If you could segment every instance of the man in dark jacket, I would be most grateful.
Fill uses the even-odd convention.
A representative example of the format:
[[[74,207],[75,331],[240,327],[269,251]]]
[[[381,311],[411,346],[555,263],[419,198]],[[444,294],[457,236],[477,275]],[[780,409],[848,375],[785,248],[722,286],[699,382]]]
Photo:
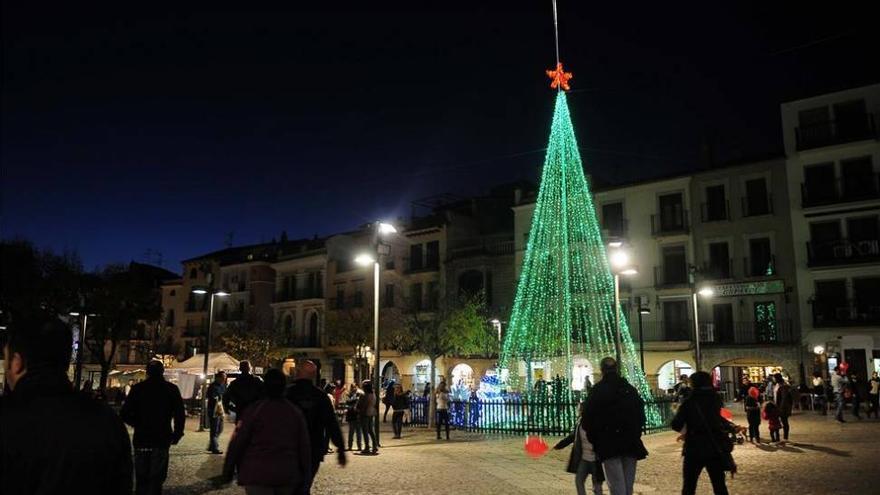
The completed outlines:
[[[705,468],[713,486],[713,494],[726,495],[728,491],[725,482],[724,468],[734,468],[726,465],[732,446],[727,436],[727,432],[732,431],[731,425],[721,418],[720,413],[723,402],[712,386],[711,374],[701,371],[691,375],[693,388],[692,394],[679,407],[671,423],[671,427],[676,431],[686,430],[683,452],[683,485],[682,494],[694,494],[701,471]]]
[[[606,357],[601,362],[602,379],[593,387],[591,396],[585,408],[586,430],[588,440],[593,444],[597,462],[602,462],[606,480],[613,495],[621,494],[625,495],[632,494],[636,470],[636,461],[647,457],[647,452],[641,440],[642,431],[645,424],[644,404],[637,390],[618,374],[618,363],[614,358]]]
[[[236,421],[242,418],[245,410],[249,405],[264,398],[264,385],[261,379],[251,374],[251,367],[249,362],[245,360],[240,362],[240,368],[241,373],[233,382],[228,385],[226,392],[223,397],[223,402],[227,413],[234,412],[236,415]]]
[[[3,349],[6,384],[10,393],[4,399],[0,416],[0,494],[54,494],[59,493],[130,494],[132,484],[131,443],[123,423],[109,407],[74,391],[67,376],[72,347],[72,334],[69,327],[53,316],[41,315],[28,318],[14,317],[8,326],[8,340]]]
[[[783,435],[784,442],[788,442],[790,430],[789,417],[791,416],[793,407],[793,400],[792,389],[785,381],[781,373],[776,373],[773,380],[777,383],[774,400],[779,410],[780,419],[783,427]]]
[[[133,386],[119,414],[125,422],[134,428],[133,442],[135,453],[135,463],[136,491],[138,495],[161,494],[163,484],[167,476],[170,444],[176,445],[184,434],[185,412],[181,395],[177,386],[164,380],[164,367],[161,361],[153,360],[147,366],[147,380]],[[172,420],[174,424],[173,431],[171,426]]]
[[[340,465],[345,467],[346,459],[342,435],[329,396],[315,385],[317,366],[311,361],[307,361],[297,368],[295,380],[286,391],[286,398],[300,408],[305,417],[309,432],[312,456],[312,480],[317,472],[327,450],[327,438],[333,443],[337,450],[337,458]]]

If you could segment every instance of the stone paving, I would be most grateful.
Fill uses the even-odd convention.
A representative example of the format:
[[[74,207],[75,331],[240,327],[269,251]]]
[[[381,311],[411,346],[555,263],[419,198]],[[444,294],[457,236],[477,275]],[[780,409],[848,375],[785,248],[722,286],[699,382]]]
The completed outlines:
[[[479,435],[452,431],[453,441],[437,441],[431,432],[418,428],[406,429],[402,440],[391,439],[389,422],[389,433],[383,432],[383,448],[378,456],[351,455],[345,469],[337,466],[334,455],[328,456],[319,473],[312,492],[319,494],[538,494],[545,495],[574,493],[573,476],[564,471],[568,450],[551,452],[539,459],[530,459],[523,451],[523,438]],[[732,494],[754,493],[771,495],[850,494],[856,495],[880,493],[880,421],[851,419],[847,424],[839,424],[831,417],[796,411],[791,420],[791,442],[785,446],[744,444],[735,448],[734,453],[740,472],[732,481],[728,476],[728,487]],[[220,473],[223,458],[205,453],[207,434],[196,432],[195,422],[188,425],[187,434],[180,445],[172,448],[167,494],[242,494],[244,489],[232,484],[217,490],[206,480]],[[635,489],[638,494],[666,494],[681,493],[681,447],[672,431],[644,437],[650,456],[639,464]],[[698,489],[699,494],[712,493],[708,477],[703,473]],[[226,445],[232,425],[228,424],[221,443]],[[745,424],[744,418],[737,413],[737,422]],[[761,434],[769,437],[765,426]],[[558,439],[548,438],[550,445]]]

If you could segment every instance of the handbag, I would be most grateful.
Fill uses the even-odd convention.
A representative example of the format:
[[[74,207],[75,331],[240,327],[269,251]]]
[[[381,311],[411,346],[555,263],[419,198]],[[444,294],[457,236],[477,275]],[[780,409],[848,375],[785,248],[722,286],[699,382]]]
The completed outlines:
[[[737,466],[732,455],[733,445],[727,437],[726,440],[726,448],[722,450],[716,441],[715,436],[708,423],[701,409],[697,404],[693,404],[697,411],[706,430],[713,447],[720,456],[722,463],[723,470],[731,472],[731,477],[737,473]]]

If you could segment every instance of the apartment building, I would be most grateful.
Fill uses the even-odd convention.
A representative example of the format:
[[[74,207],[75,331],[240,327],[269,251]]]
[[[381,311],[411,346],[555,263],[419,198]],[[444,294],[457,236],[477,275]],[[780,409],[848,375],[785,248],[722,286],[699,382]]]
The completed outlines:
[[[595,210],[606,242],[622,242],[639,273],[621,278],[622,310],[637,348],[643,344],[645,368],[651,386],[662,391],[671,387],[679,374],[693,372],[697,365],[693,296],[697,290],[712,288],[714,296],[698,298],[697,322],[700,329],[700,367],[714,372],[717,385],[730,394],[743,375],[757,380],[779,369],[797,377],[799,356],[794,259],[791,250],[791,231],[784,207],[787,200],[785,166],[783,159],[729,166],[692,174],[609,187],[594,187]],[[527,198],[514,208],[516,269],[520,270],[527,243],[535,199]],[[582,356],[575,356],[575,365],[594,373],[598,370]]]
[[[781,104],[782,126],[786,160],[788,188],[791,192],[788,207],[793,233],[800,310],[805,350],[814,356],[814,371],[826,372],[844,359],[863,380],[874,370],[880,369],[880,182],[880,145],[878,141],[877,120],[880,115],[880,83]]]

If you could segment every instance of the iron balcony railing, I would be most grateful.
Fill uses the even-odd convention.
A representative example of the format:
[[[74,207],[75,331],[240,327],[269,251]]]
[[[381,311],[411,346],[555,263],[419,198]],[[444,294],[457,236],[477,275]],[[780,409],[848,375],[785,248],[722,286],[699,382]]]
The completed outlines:
[[[323,298],[323,290],[319,287],[317,288],[299,288],[295,290],[283,290],[276,292],[275,298],[275,302],[280,302],[301,300],[310,299],[319,299]]]
[[[756,216],[774,213],[773,204],[773,195],[768,193],[766,197],[762,200],[754,201],[749,201],[749,197],[745,196],[741,197],[741,209],[743,217],[747,217]]]
[[[453,248],[448,251],[448,256],[450,260],[455,259],[475,256],[488,255],[492,256],[513,254],[514,250],[514,240],[487,240],[475,244],[457,247]]]
[[[825,327],[875,325],[880,324],[880,294],[868,294],[861,296],[857,294],[855,299],[843,299],[835,300],[828,298],[815,298],[812,302],[813,326],[819,328]]]
[[[694,327],[693,320],[661,321],[663,320],[643,320],[641,325],[644,342],[682,341],[693,341]],[[634,342],[638,342],[639,338],[639,323],[635,317],[628,318],[630,334]]]
[[[688,210],[682,210],[678,213],[655,215],[657,214],[651,214],[651,227],[653,236],[658,236],[684,234],[689,233],[689,214]]]
[[[872,172],[870,173],[853,173],[831,181],[805,183],[801,183],[802,201],[802,207],[810,207],[867,200],[880,198],[880,174]]]
[[[868,113],[821,122],[795,128],[796,138],[796,149],[800,151],[850,142],[876,138],[876,132],[873,115]]]
[[[705,223],[706,222],[730,220],[729,207],[729,201],[725,200],[722,205],[716,205],[706,202],[701,203],[701,221]]]
[[[734,265],[733,258],[712,263],[707,263],[702,266],[700,273],[702,279],[707,280],[721,280],[734,278]]]
[[[701,344],[708,345],[744,345],[767,344],[794,344],[798,339],[790,319],[769,319],[764,321],[739,321],[735,322],[723,321],[709,321],[700,323]]]
[[[660,265],[654,267],[654,284],[656,288],[670,288],[687,286],[689,282],[687,265]]]
[[[880,239],[868,239],[856,240],[840,239],[831,241],[810,241],[806,243],[808,255],[808,266],[813,267],[851,264],[880,261]]]
[[[746,277],[765,277],[778,275],[778,270],[775,255],[771,255],[769,259],[752,257],[743,257],[743,272]]]

